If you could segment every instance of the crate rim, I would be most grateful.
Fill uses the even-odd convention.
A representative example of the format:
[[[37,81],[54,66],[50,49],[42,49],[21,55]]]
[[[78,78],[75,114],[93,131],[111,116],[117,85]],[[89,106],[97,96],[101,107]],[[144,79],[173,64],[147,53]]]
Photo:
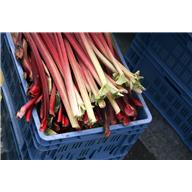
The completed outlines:
[[[101,133],[103,132],[103,127],[99,127],[92,129],[84,130],[73,132],[66,133],[48,136],[43,133],[39,131],[38,127],[40,127],[40,123],[38,114],[37,113],[36,109],[34,109],[33,112],[32,117],[36,126],[38,134],[40,137],[42,139],[46,141],[58,140],[68,138],[73,138],[75,137],[81,139],[82,136]],[[110,126],[110,130],[113,131],[130,127],[137,125],[148,124],[152,121],[152,116],[141,94],[137,94],[143,105],[143,110],[145,111],[147,118],[131,122],[129,125],[130,126],[124,126],[121,124],[114,125]],[[16,59],[15,54],[15,47],[10,33],[6,33],[5,36],[9,44],[9,47],[10,49],[15,63],[19,74],[21,83],[25,93],[26,93],[27,87],[27,82],[22,78],[23,74],[23,70],[18,60]],[[123,64],[128,68],[128,67],[123,56],[115,38],[113,34],[113,40],[119,56]]]

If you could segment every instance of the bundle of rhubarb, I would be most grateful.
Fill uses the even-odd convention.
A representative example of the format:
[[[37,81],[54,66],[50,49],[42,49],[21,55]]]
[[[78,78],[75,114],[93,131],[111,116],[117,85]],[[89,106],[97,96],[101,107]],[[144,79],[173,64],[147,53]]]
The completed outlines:
[[[120,61],[114,47],[113,42],[109,33],[13,33],[12,37],[16,47],[16,57],[21,63],[24,73],[24,77],[29,84],[27,93],[29,98],[27,103],[23,105],[17,113],[18,118],[25,116],[26,121],[30,121],[34,107],[37,109],[41,122],[40,131],[50,134],[61,133],[78,130],[88,129],[100,126],[104,126],[104,132],[107,137],[110,135],[109,125],[121,123],[127,125],[132,121],[136,120],[138,115],[138,111],[142,104],[135,96],[134,92],[141,93],[144,89],[140,82],[141,77],[139,71],[135,73],[131,73]]]

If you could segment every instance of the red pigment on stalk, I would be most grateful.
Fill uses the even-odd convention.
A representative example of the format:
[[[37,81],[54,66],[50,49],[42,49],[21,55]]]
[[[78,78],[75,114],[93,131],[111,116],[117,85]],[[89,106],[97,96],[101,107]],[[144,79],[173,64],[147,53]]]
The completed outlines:
[[[64,73],[65,69],[62,65],[63,61],[63,56],[62,51],[60,45],[61,47],[57,33],[54,33],[55,42],[56,46],[57,54],[58,52],[60,62],[59,62],[62,68],[62,72],[65,74],[66,73]]]
[[[25,117],[26,122],[30,122],[30,121],[32,114],[33,108],[31,108],[26,112]]]
[[[32,97],[35,97],[40,94],[40,89],[39,85],[33,84],[28,88],[27,94]]]
[[[63,114],[62,115],[63,111],[62,103],[59,108],[58,114],[57,117],[57,123],[58,123],[62,122],[62,118]]]
[[[104,113],[105,118],[104,127],[104,134],[107,139],[111,134],[111,132],[109,127],[110,121],[109,123],[110,119],[108,117],[107,110],[108,112],[108,108]]]
[[[60,64],[59,56],[56,48],[53,43],[49,37],[50,36],[46,33],[40,33],[39,35],[43,41],[46,47],[54,60],[57,64]],[[55,43],[55,40],[54,41]]]
[[[69,61],[67,55],[66,46],[66,42],[67,40],[62,38],[61,34],[58,34],[58,38],[60,45],[60,49],[61,47],[63,61],[62,66],[65,71],[65,79],[64,77],[67,92],[69,100],[69,101],[71,105],[72,110],[75,116],[79,116],[79,112],[78,105],[75,94],[74,89],[73,90],[74,85],[71,72]]]
[[[95,70],[95,69],[92,63],[89,58],[83,50],[73,35],[69,33],[65,33],[65,35],[76,52],[83,62],[84,66],[85,64],[86,66],[89,70],[93,76],[98,82],[99,78],[99,77]]]
[[[86,126],[88,123],[88,117],[87,112],[85,112],[83,117],[83,121]]]
[[[21,61],[23,69],[26,73],[28,78],[30,79],[28,80],[32,81],[33,78],[32,67],[30,63],[27,51],[27,43],[25,39],[23,39],[23,45],[22,43],[23,48],[22,46],[23,51],[23,55],[22,62]]]
[[[29,60],[27,49],[28,45],[27,46],[27,42],[24,38],[23,40],[23,50],[24,52],[22,60],[22,66],[25,72],[27,73],[27,77],[28,77],[31,82],[33,78],[33,73],[31,64]]]
[[[35,84],[41,87],[40,78],[36,67],[37,65],[35,57],[33,52],[31,52],[31,62],[30,62],[33,75],[33,84]]]
[[[45,118],[41,121],[40,130],[42,132],[44,132],[47,128],[47,119]]]
[[[80,36],[79,33],[74,33],[74,35],[77,40],[81,46],[83,50],[87,56],[88,57],[89,57],[86,51],[86,49]]]
[[[128,116],[125,116],[123,120],[123,125],[125,126],[129,125],[130,121]]]
[[[42,121],[43,117],[43,104],[41,102],[40,111],[40,118]]]
[[[51,41],[54,47],[56,47],[56,46],[54,38],[54,33],[41,33],[43,34],[47,34],[48,37]]]
[[[37,34],[33,33],[32,35],[38,47],[40,52],[51,75],[54,81],[61,98],[64,105],[69,118],[70,122],[73,128],[74,127],[79,127],[78,123],[75,117],[73,116],[71,108],[68,100],[64,83],[56,65],[54,61],[42,41]]]
[[[139,107],[143,107],[143,106],[142,102],[138,99],[131,97],[130,98],[131,102],[136,106]]]
[[[29,81],[32,81],[33,77],[33,75],[29,60],[28,58],[24,57],[23,56],[22,62],[22,66],[25,73],[26,71],[27,77],[26,79],[29,78]]]
[[[116,114],[117,119],[121,122],[123,120],[124,116],[122,112],[118,112],[120,113]]]
[[[52,85],[52,89],[50,97],[50,102],[49,113],[51,116],[55,116],[55,109],[56,95],[56,87],[54,83]]]
[[[36,97],[31,99],[26,103],[24,104],[18,112],[17,111],[16,117],[21,119],[26,113],[27,111],[33,107],[38,99],[38,97]]]
[[[125,108],[124,106],[124,111],[127,116],[134,116],[135,114],[135,110],[130,104],[126,104]]]
[[[66,48],[72,70],[79,88],[79,90],[81,94],[82,98],[84,102],[87,113],[89,119],[93,124],[96,120],[95,117],[91,103],[89,96],[84,83],[83,80],[81,72],[79,68],[79,65],[76,59],[73,51],[71,46],[70,46],[69,42],[66,42]]]
[[[41,94],[38,98],[36,95],[36,99],[37,98],[34,104],[29,108],[25,114],[25,118],[27,122],[29,122],[31,118],[33,109],[35,105],[39,103],[41,101],[42,97],[42,96]]]
[[[132,106],[130,104],[128,101],[128,97],[126,97],[126,94],[120,102],[121,102],[121,103],[124,107],[124,111],[127,116],[134,116],[135,114],[136,109]]]
[[[49,100],[48,85],[47,78],[45,73],[43,64],[37,48],[37,46],[34,41],[32,37],[33,36],[28,33],[23,34],[25,35],[26,39],[29,43],[31,47],[32,51],[33,49],[35,59],[36,61],[36,65],[37,63],[36,67],[38,71],[39,76],[41,81],[43,96],[43,113],[45,120],[48,116]],[[45,124],[46,123],[44,123],[45,121],[41,123],[43,123]]]
[[[104,47],[104,48],[108,47],[109,49],[109,47],[102,33],[98,33],[98,38]],[[107,51],[107,50],[106,49],[106,51]]]
[[[109,47],[111,52],[112,52],[113,56],[115,56],[115,51],[114,53],[113,45],[111,39],[111,37],[109,33],[104,33],[105,38]]]
[[[64,127],[68,127],[69,125],[69,121],[67,117],[63,115],[62,120],[62,126]]]
[[[113,125],[117,124],[117,122],[116,118],[115,113],[111,105],[108,103],[109,107],[108,105],[109,109],[109,115],[110,123]]]
[[[102,53],[105,55],[107,55],[107,51],[105,49],[103,45],[100,41],[98,37],[98,34],[96,33],[90,33],[89,35],[96,46],[101,52]]]

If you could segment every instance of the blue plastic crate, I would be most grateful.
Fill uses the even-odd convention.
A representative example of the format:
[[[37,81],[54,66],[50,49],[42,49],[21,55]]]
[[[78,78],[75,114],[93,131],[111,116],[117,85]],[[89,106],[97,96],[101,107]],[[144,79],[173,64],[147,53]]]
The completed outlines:
[[[187,33],[139,33],[135,35],[134,44],[138,44],[141,49],[145,49],[146,52],[155,60],[157,65],[158,64],[162,66],[167,72],[177,84],[182,89],[187,93],[192,100],[192,37]]]
[[[177,84],[173,81],[172,77],[161,65],[157,64],[157,62],[154,58],[149,55],[147,50],[137,44],[133,41],[132,45],[127,52],[126,57],[127,62],[131,70],[134,71],[140,70],[142,75],[144,76],[143,83],[146,88],[145,94],[147,97],[164,117],[175,129],[182,139],[184,143],[188,146],[191,151],[192,149],[192,101],[188,94],[181,90]]]
[[[55,155],[55,151],[50,149],[46,151],[39,151],[35,147],[30,135],[28,137],[28,142],[24,141],[24,139],[21,135],[21,129],[19,126],[18,121],[15,116],[16,111],[15,111],[6,83],[4,83],[3,88],[2,94],[3,98],[2,105],[2,110],[3,114],[2,116],[3,130],[6,134],[4,138],[4,142],[9,150],[8,149],[7,158],[10,159],[32,159],[30,160],[37,159],[74,159],[74,151],[77,154],[74,150],[66,152],[60,151],[59,157],[57,152]],[[143,131],[142,129],[136,133],[132,132],[126,139],[122,145],[118,148],[116,152],[114,150],[114,144],[110,145],[106,145],[104,149],[101,146],[98,153],[94,153],[90,156],[86,156],[88,148],[79,149],[76,142],[74,147],[81,151],[77,159],[84,160],[82,159],[114,160],[123,159],[132,146],[137,140],[140,135]],[[86,144],[92,146],[93,140]],[[63,147],[67,148],[66,144],[59,147],[63,148]],[[115,138],[117,140],[119,136]],[[113,139],[114,142],[114,136]]]
[[[21,135],[21,129],[18,124],[18,121],[15,116],[15,110],[7,87],[5,82],[3,89],[3,98],[2,105],[3,111],[2,119],[4,135],[3,134],[4,142],[2,142],[7,144],[6,146],[8,150],[7,153],[7,159],[32,159],[30,160],[37,159],[60,159],[57,154],[57,158],[48,156],[44,156],[42,151],[38,152],[38,150],[34,148],[34,144],[33,143],[25,142],[22,136]],[[118,154],[117,152],[115,156],[114,154],[114,150],[109,148],[113,147],[114,146],[110,145],[100,149],[99,154],[97,153],[94,154],[90,157],[86,157],[86,158],[83,156],[87,149],[81,150],[81,154],[78,159],[82,160],[84,159],[113,160],[118,160],[123,159],[129,150],[136,141],[142,131],[136,133],[135,135],[133,132],[127,138],[126,144],[122,146],[118,149]],[[64,154],[60,154],[65,158],[63,159],[73,159],[71,155],[72,155],[72,152],[68,153],[69,152],[66,152],[64,157]],[[112,155],[108,156],[104,155],[106,150],[111,150]],[[50,150],[45,153],[53,153],[53,150]],[[61,147],[66,147],[66,144]],[[42,156],[43,154],[44,158]]]
[[[1,116],[2,134],[2,138],[3,148],[5,149],[6,159],[11,160],[30,159],[27,149],[27,147],[22,138],[20,130],[18,130],[18,126],[16,121],[15,123],[15,115],[12,110],[13,108],[12,103],[9,96],[5,91],[5,87],[3,87],[1,105]]]
[[[55,135],[53,136],[47,136],[39,131],[40,122],[36,110],[33,111],[33,117],[30,123],[25,122],[25,120],[19,120],[18,123],[24,139],[31,154],[34,159],[101,159],[108,159],[112,158],[116,156],[120,156],[126,152],[127,152],[131,145],[133,145],[138,137],[144,130],[151,121],[151,115],[141,95],[137,95],[145,107],[139,112],[139,120],[130,123],[128,127],[121,125],[110,126],[111,131],[111,135],[108,139],[104,137],[102,127],[76,132]],[[27,100],[26,96],[27,84],[23,78],[23,72],[19,62],[15,59],[15,48],[12,41],[10,34],[6,34],[2,40],[2,68],[8,88],[10,91],[10,96],[13,102],[15,113]],[[119,47],[117,50],[120,53]],[[121,54],[119,56],[123,58]]]

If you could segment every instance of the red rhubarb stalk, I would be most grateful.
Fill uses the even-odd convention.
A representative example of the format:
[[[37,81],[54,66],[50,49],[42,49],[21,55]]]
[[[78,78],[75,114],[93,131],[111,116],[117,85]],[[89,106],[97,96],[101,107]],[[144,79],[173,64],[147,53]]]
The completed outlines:
[[[112,62],[113,64],[120,76],[118,77],[116,82],[121,85],[127,82],[127,80],[120,66],[119,67],[119,62],[114,56],[108,46],[102,33],[98,33],[98,36],[105,49],[107,53],[105,56],[109,56],[108,57]]]
[[[135,98],[131,96],[129,98],[132,103],[136,106],[139,107],[143,107],[143,106],[142,102],[138,99]]]
[[[39,35],[43,41],[46,46],[46,47],[54,60],[58,65],[60,62],[58,53],[56,49],[56,47],[54,47],[54,45],[49,36],[49,33],[40,33]]]
[[[59,108],[58,114],[57,117],[57,123],[58,123],[62,122],[62,118],[63,114],[62,116],[63,110],[62,103]]]
[[[47,128],[47,119],[45,118],[41,121],[40,130],[42,132],[44,132]]]
[[[32,114],[33,108],[31,108],[26,112],[25,117],[26,122],[30,122],[30,121]]]
[[[81,112],[79,110],[77,101],[73,87],[74,85],[72,78],[69,62],[67,55],[65,44],[66,38],[64,41],[61,34],[59,34],[61,33],[57,34],[60,47],[62,55],[61,54],[63,62],[61,63],[64,70],[64,78],[67,92],[69,100],[73,113],[75,117],[79,117],[81,116]]]
[[[100,41],[98,37],[98,34],[96,33],[89,33],[89,35],[92,39],[95,44],[98,48],[105,56],[108,55],[106,50],[105,49],[103,45]]]
[[[105,110],[104,115],[105,119],[104,126],[104,134],[107,139],[110,135],[111,133],[109,126],[110,125],[109,118],[107,112],[108,114],[107,110]]]
[[[87,91],[83,81],[82,75],[79,69],[78,65],[79,65],[76,60],[71,47],[69,43],[66,40],[66,47],[67,53],[71,66],[79,88],[79,90],[81,94],[83,100],[85,104],[85,106],[89,119],[89,120],[91,124],[96,122],[95,116],[93,111],[92,107]]]
[[[84,66],[85,64],[86,66],[89,70],[97,82],[100,82],[99,76],[98,75],[95,70],[95,69],[90,60],[86,54],[82,49],[81,47],[73,35],[69,33],[65,33],[65,35],[76,52],[83,62]]]
[[[47,49],[37,34],[33,33],[33,38],[36,43],[43,58],[46,64],[47,68],[48,68],[56,86],[61,98],[64,105],[72,127],[77,128],[79,127],[77,119],[75,118],[73,114],[67,97],[66,90],[64,83],[60,74],[57,68],[55,63],[49,53]]]
[[[48,84],[47,79],[44,68],[41,58],[38,51],[37,46],[33,40],[31,35],[28,33],[26,33],[24,34],[31,47],[32,51],[33,50],[36,62],[36,67],[38,71],[38,72],[41,82],[43,89],[42,88],[43,96],[43,104],[44,108],[43,113],[45,118],[49,117],[48,116],[49,100]]]
[[[49,113],[51,116],[55,116],[55,109],[56,95],[56,87],[54,83],[52,85],[52,89],[50,97],[50,102]]]
[[[113,55],[115,56],[115,51],[114,53],[113,45],[111,40],[111,36],[110,33],[104,33],[104,35],[106,39],[108,45]]]
[[[117,119],[118,119],[121,123],[124,118],[124,114],[123,116],[122,112],[118,112],[120,113],[116,114]]]
[[[21,107],[19,111],[18,111],[16,115],[18,119],[19,117],[21,119],[26,113],[26,112],[34,106],[36,102],[41,96],[37,97],[31,99]]]
[[[99,62],[91,47],[85,34],[84,33],[80,33],[80,36],[83,43],[90,58],[98,74],[98,76],[99,76],[103,86],[106,86],[107,82],[106,78]]]
[[[69,121],[67,117],[63,115],[62,118],[62,126],[64,127],[68,127],[69,125]]]
[[[130,121],[128,116],[125,116],[123,120],[123,125],[125,126],[129,125]]]
[[[32,70],[32,67],[29,60],[27,50],[27,46],[28,48],[27,43],[25,39],[23,39],[23,50],[24,52],[22,60],[22,66],[24,70],[27,74],[27,78],[28,77],[31,82],[33,78]]]
[[[128,101],[127,97],[125,95],[120,102],[121,102],[122,106],[124,106],[124,111],[127,116],[134,116],[135,114],[136,109],[131,105],[130,104]]]

